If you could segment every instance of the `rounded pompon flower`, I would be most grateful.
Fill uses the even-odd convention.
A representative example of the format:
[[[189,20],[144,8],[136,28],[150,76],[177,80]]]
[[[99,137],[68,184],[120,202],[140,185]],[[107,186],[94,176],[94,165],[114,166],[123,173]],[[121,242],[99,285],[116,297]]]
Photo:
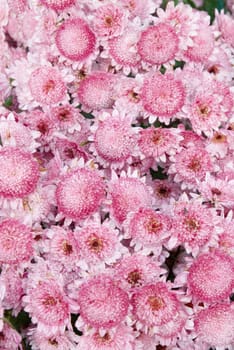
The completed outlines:
[[[152,200],[151,195],[146,185],[137,178],[126,178],[122,177],[115,181],[111,184],[110,193],[112,203],[111,204],[111,212],[114,218],[117,222],[121,224],[126,218],[129,212],[134,211],[141,207],[151,207]]]
[[[134,350],[134,343],[135,337],[132,328],[124,325],[121,325],[109,331],[104,334],[104,335],[99,332],[84,332],[82,336],[80,337],[78,347],[77,345],[77,350],[118,350],[123,349]]]
[[[131,302],[133,306],[133,314],[137,320],[143,325],[149,327],[160,326],[165,324],[175,318],[178,313],[180,308],[180,304],[178,300],[175,295],[168,288],[167,284],[162,282],[158,282],[158,283],[146,285],[136,290],[137,291],[133,294]]]
[[[58,207],[58,211],[65,215],[67,217],[73,219],[84,219],[95,212],[99,207],[105,196],[105,188],[104,181],[96,171],[88,169],[82,168],[84,169],[76,169],[70,172],[63,177],[57,187],[56,194],[56,198]]]
[[[206,309],[199,312],[195,317],[195,330],[198,336],[197,339],[202,341],[212,346],[227,346],[231,345],[234,341],[234,309],[232,304],[215,304]]]
[[[29,227],[26,226],[17,220],[8,218],[4,220],[0,223],[0,262],[10,264],[19,263],[24,261],[28,261],[31,257],[33,252],[32,244],[33,242],[32,233]]]
[[[111,108],[114,102],[114,84],[116,80],[113,74],[104,72],[93,72],[82,80],[79,85],[77,92],[79,101],[81,103],[83,108],[90,110],[100,110],[104,109]]]
[[[64,332],[66,327],[69,323],[70,314],[69,311],[69,305],[64,293],[56,282],[52,280],[47,280],[41,281],[34,286],[29,285],[29,287],[26,295],[23,299],[25,306],[25,311],[29,312],[29,313],[32,318],[32,322],[37,324],[38,331],[39,331],[47,335],[52,335]]]
[[[184,104],[185,94],[185,90],[183,86],[181,81],[176,78],[173,73],[169,73],[163,74],[156,72],[150,76],[145,78],[142,89],[141,93],[142,103],[145,111],[158,117],[162,122],[169,123],[170,118],[174,117],[176,113],[180,111]]]
[[[174,59],[178,50],[178,46],[179,40],[177,35],[173,27],[168,24],[164,23],[159,23],[153,26],[150,26],[142,32],[140,39],[138,43],[138,52],[141,57],[143,61],[155,65],[160,65],[165,63]]]
[[[88,24],[83,19],[79,18],[69,19],[64,22],[58,29],[56,33],[55,42],[58,49],[61,54],[65,57],[73,61],[82,61],[89,57],[93,52],[95,48],[96,43],[96,39],[95,35],[91,30]]]
[[[210,303],[220,301],[228,297],[231,293],[233,289],[234,285],[234,259],[228,255],[218,250],[209,253],[201,254],[193,263],[189,270],[188,279],[188,287],[190,292],[195,299],[199,301],[204,302]]]
[[[50,8],[54,10],[59,11],[63,10],[75,4],[75,0],[40,0],[41,3],[48,8]]]
[[[39,177],[39,169],[38,164],[31,154],[22,150],[18,148],[10,147],[3,147],[0,151],[0,195],[6,198],[22,198],[28,195],[34,191],[37,185]]]
[[[35,101],[43,105],[52,105],[58,103],[65,98],[66,94],[66,86],[60,74],[56,68],[52,67],[42,66],[33,71],[30,77],[29,82],[29,87],[32,95]]]
[[[86,324],[97,329],[103,328],[104,329],[109,329],[118,325],[124,320],[128,312],[129,304],[128,294],[118,286],[118,284],[110,277],[103,275],[99,275],[83,283],[80,287],[78,291],[77,300],[80,307],[80,315]]]

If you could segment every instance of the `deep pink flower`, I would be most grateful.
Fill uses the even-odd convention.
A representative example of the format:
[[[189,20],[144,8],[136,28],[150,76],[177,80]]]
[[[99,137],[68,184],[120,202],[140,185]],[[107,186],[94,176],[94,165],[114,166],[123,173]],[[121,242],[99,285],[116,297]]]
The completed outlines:
[[[34,191],[37,185],[39,177],[39,170],[38,165],[36,161],[31,154],[22,150],[18,148],[10,147],[5,147],[0,150],[0,195],[6,198],[22,198],[28,195]]]
[[[66,9],[67,8],[75,4],[75,0],[40,0],[41,3],[47,7],[57,11]]]
[[[64,22],[58,29],[56,33],[55,41],[58,49],[61,54],[65,57],[73,61],[82,61],[89,57],[94,51],[96,42],[95,34],[91,30],[88,24],[83,19],[79,18],[69,19]]]

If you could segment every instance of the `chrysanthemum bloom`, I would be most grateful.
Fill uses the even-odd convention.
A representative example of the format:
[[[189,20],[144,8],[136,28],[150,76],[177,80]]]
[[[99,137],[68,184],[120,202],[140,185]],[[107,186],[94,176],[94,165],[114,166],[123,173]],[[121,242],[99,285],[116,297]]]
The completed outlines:
[[[163,214],[157,212],[149,208],[141,208],[135,212],[130,214],[126,221],[125,225],[126,229],[126,236],[132,238],[131,245],[135,245],[135,249],[139,249],[140,247],[147,248],[153,250],[161,247],[162,241],[164,238],[168,237],[171,224],[169,217]]]
[[[168,288],[167,284],[162,282],[158,282],[158,283],[147,285],[140,288],[133,294],[131,302],[133,306],[133,314],[138,321],[145,326],[151,327],[164,325],[173,319],[179,313],[180,304],[178,300],[175,295]]]
[[[22,296],[24,295],[23,282],[23,278],[18,270],[16,264],[12,265],[6,265],[2,266],[1,276],[0,281],[1,284],[5,285],[5,289],[6,287],[4,298],[2,304],[5,310],[6,309],[11,309],[13,310],[13,314],[18,314],[18,313],[22,308]]]
[[[66,327],[69,323],[69,319],[70,315],[69,310],[69,305],[64,293],[56,282],[52,280],[45,280],[40,282],[36,284],[38,285],[31,286],[30,283],[26,296],[22,298],[26,306],[25,307],[25,311],[29,312],[29,313],[32,318],[32,322],[37,324],[38,330],[47,335],[52,335],[64,332]]]
[[[85,333],[80,337],[79,342],[77,349],[78,350],[115,350],[126,349],[131,350],[135,349],[133,344],[135,339],[134,334],[131,328],[127,326],[121,325],[111,330],[102,335],[98,332],[92,333]]]
[[[152,199],[149,191],[146,185],[138,179],[134,178],[126,178],[122,177],[111,184],[110,194],[112,202],[111,207],[111,211],[114,217],[119,223],[123,223],[126,218],[128,213],[132,211],[136,211],[139,207],[150,207]]]
[[[134,254],[130,256],[125,256],[115,267],[115,276],[114,274],[115,279],[119,281],[121,287],[126,290],[131,289],[137,288],[150,283],[154,283],[155,281],[159,280],[159,277],[162,272],[158,264],[152,257],[146,256],[139,254]]]
[[[138,43],[138,52],[141,57],[143,61],[152,64],[160,65],[174,59],[178,50],[178,44],[179,40],[177,35],[173,27],[168,24],[164,23],[159,23],[153,26],[150,26],[142,32],[140,39]]]
[[[188,186],[192,187],[197,186],[197,181],[201,181],[205,179],[206,173],[211,171],[213,168],[210,157],[207,151],[200,147],[191,146],[185,149],[182,149],[179,153],[175,155],[173,163],[170,166],[168,172],[176,174],[174,178],[176,182],[183,182],[182,185],[183,187]]]
[[[234,47],[234,41],[233,36],[234,24],[233,19],[230,15],[226,14],[225,15],[223,10],[221,13],[218,13],[218,11],[216,11],[216,20],[219,32],[220,30],[222,37],[222,38],[224,41],[225,42],[231,46]]]
[[[77,344],[79,341],[80,337],[76,335],[73,331],[70,330],[63,333],[50,336],[47,335],[42,332],[41,332],[37,330],[39,329],[36,328],[28,330],[29,340],[32,350],[76,350],[77,348]]]
[[[75,4],[75,0],[40,0],[40,2],[48,8],[50,8],[57,11],[66,9],[74,4]]]
[[[28,261],[32,255],[33,252],[32,245],[33,240],[32,235],[30,228],[21,223],[17,220],[13,219],[6,219],[0,223],[0,237],[1,235],[0,244],[0,262],[10,264],[19,263],[23,261]]]
[[[218,250],[216,250],[210,253],[201,254],[193,263],[189,270],[188,279],[188,286],[191,293],[198,301],[210,303],[214,302],[219,301],[228,297],[231,293],[234,286],[234,260],[228,255]]]
[[[63,105],[56,107],[52,107],[49,111],[49,113],[54,122],[56,126],[64,132],[73,133],[75,130],[80,131],[84,123],[84,119],[82,115],[80,114],[78,109],[74,107],[69,104],[63,104]]]
[[[231,346],[234,341],[234,321],[233,323],[234,315],[234,310],[233,305],[229,304],[216,304],[206,309],[199,312],[195,317],[195,330],[198,336],[198,339],[211,346]]]
[[[94,148],[97,154],[104,162],[108,164],[110,163],[114,166],[119,166],[129,159],[134,152],[136,145],[136,134],[135,130],[131,126],[131,119],[119,116],[110,115],[104,120],[99,120],[94,136]]]
[[[77,298],[80,308],[80,314],[85,323],[90,326],[98,329],[100,328],[109,329],[118,325],[123,321],[127,314],[129,305],[129,301],[127,293],[121,289],[113,279],[107,276],[103,275],[99,275],[83,283],[80,287],[78,293]]]
[[[170,119],[178,112],[180,111],[184,103],[185,91],[181,81],[175,78],[172,73],[160,74],[162,73],[154,73],[152,76],[145,78],[141,94],[142,101],[144,109],[148,112],[158,117],[162,122],[169,123]]]
[[[52,67],[42,66],[33,71],[30,77],[29,83],[29,87],[34,100],[43,105],[50,105],[55,104],[63,100],[66,94],[66,86],[60,74],[56,68]]]
[[[138,28],[132,27],[127,27],[122,35],[111,39],[108,41],[109,53],[110,57],[114,59],[118,66],[132,68],[134,68],[138,66],[140,59],[140,57],[137,52],[137,42],[139,38]]]
[[[22,349],[21,346],[22,337],[21,336],[18,332],[5,322],[4,325],[2,332],[0,334],[0,348],[3,350],[13,350]]]
[[[65,21],[58,29],[56,33],[55,42],[58,49],[61,54],[65,57],[73,61],[82,61],[89,57],[93,52],[95,48],[96,41],[95,34],[91,30],[88,24],[83,19],[79,18],[71,19]]]
[[[120,7],[117,6],[113,4],[107,4],[100,7],[96,10],[95,15],[93,19],[93,24],[95,32],[100,37],[106,37],[110,38],[115,36],[119,36],[123,32],[127,19],[124,10]]]
[[[56,261],[63,264],[67,268],[74,266],[79,256],[79,251],[77,242],[72,231],[67,231],[60,227],[55,226],[51,226],[49,230],[47,231],[47,235],[50,239],[49,246],[49,253],[47,257],[49,261],[50,260]]]
[[[94,110],[101,110],[105,108],[111,108],[114,102],[114,90],[113,92],[114,84],[116,79],[113,74],[104,72],[93,72],[80,82],[77,93],[79,101],[85,109]]]
[[[189,252],[194,249],[202,248],[210,239],[215,230],[214,216],[212,210],[197,202],[192,202],[180,200],[175,204],[173,219],[174,218],[173,224],[172,231],[177,238],[179,243],[184,245],[186,250]]]
[[[121,246],[119,242],[118,231],[114,229],[114,227],[106,221],[102,224],[97,222],[93,220],[87,221],[84,225],[81,230],[75,230],[75,237],[78,243],[79,247],[80,259],[84,260],[88,265],[93,265],[94,268],[95,265],[107,263],[109,264],[114,262],[121,257]]]
[[[104,182],[97,172],[87,169],[82,168],[74,170],[65,175],[60,182],[57,187],[56,194],[56,198],[59,212],[72,219],[83,219],[87,217],[96,211],[99,207],[101,203],[105,196],[105,189]]]
[[[9,147],[5,147],[0,150],[0,195],[6,198],[22,198],[28,195],[34,191],[37,185],[39,177],[39,173],[38,164],[31,154],[24,151],[18,148]]]
[[[142,129],[140,132],[138,143],[141,152],[147,157],[153,157],[159,160],[166,161],[166,155],[175,154],[179,147],[179,142],[183,139],[179,134],[179,129],[160,128],[150,127],[151,128]]]

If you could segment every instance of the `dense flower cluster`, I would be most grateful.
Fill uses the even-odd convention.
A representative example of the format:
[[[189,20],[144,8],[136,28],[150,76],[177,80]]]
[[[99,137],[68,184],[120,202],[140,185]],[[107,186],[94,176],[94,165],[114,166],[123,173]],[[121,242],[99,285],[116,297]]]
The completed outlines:
[[[213,22],[207,13],[180,2],[176,6],[172,1],[142,0],[0,0],[0,273],[0,350],[67,350],[232,350],[234,345],[234,216],[234,8],[233,1],[228,1],[229,12],[216,11]],[[196,0],[195,5],[200,6],[202,1]]]

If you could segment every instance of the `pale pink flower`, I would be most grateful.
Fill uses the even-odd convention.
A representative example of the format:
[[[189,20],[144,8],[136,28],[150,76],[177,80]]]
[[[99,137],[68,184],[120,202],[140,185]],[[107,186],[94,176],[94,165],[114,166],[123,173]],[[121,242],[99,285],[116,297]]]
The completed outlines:
[[[58,207],[58,211],[69,218],[78,220],[86,218],[90,215],[97,211],[99,207],[105,196],[105,189],[104,182],[98,173],[95,171],[84,168],[85,169],[76,169],[63,176],[57,187],[56,192],[56,199]]]
[[[224,300],[230,295],[233,289],[234,285],[234,260],[228,255],[219,250],[216,250],[210,253],[201,254],[193,263],[189,270],[188,279],[188,288],[190,292],[195,299],[199,301],[210,303]]]
[[[232,305],[228,304],[216,304],[199,312],[195,317],[195,330],[197,334],[198,339],[211,346],[225,346],[225,348],[230,345],[231,346],[234,341],[234,325],[233,321],[234,317],[234,310]]]
[[[33,71],[30,77],[29,84],[30,90],[33,97],[35,101],[43,105],[51,105],[56,104],[65,98],[66,94],[66,86],[59,72],[54,67],[50,67],[42,66]]]
[[[234,47],[234,37],[233,39],[234,23],[233,18],[229,15],[228,14],[224,14],[224,10],[220,13],[219,14],[217,10],[215,14],[216,15],[215,18],[218,29],[221,33],[222,38],[224,41],[225,42],[231,46]]]
[[[179,133],[179,130],[174,128],[171,129],[167,128],[159,128],[151,127],[149,128],[143,129],[139,132],[139,136],[138,143],[140,150],[146,157],[153,157],[156,161],[160,160],[166,162],[166,155],[175,154],[179,149],[179,144],[182,139]]]
[[[17,220],[8,218],[4,220],[0,223],[0,231],[1,235],[0,246],[0,261],[3,263],[12,264],[30,260],[32,256],[33,251],[32,246],[32,242],[33,242],[31,229],[23,224]]]
[[[129,214],[124,224],[126,235],[127,238],[131,238],[132,240],[130,244],[135,246],[135,250],[139,250],[141,248],[145,249],[150,252],[156,252],[161,249],[162,241],[169,236],[171,225],[171,221],[169,217],[164,214],[157,212],[150,208],[144,208],[140,207],[139,210]]]
[[[32,322],[37,324],[38,331],[51,336],[65,331],[65,327],[69,325],[69,320],[70,316],[69,311],[69,304],[63,291],[59,285],[55,281],[51,280],[44,280],[36,284],[31,286],[29,283],[27,294],[23,297],[23,301],[25,305],[25,311],[29,312],[29,313],[32,318]]]
[[[150,184],[153,190],[154,197],[158,207],[163,207],[169,205],[171,198],[178,199],[180,192],[180,186],[177,184],[169,180],[160,180],[156,179],[152,181],[150,179]]]
[[[130,71],[138,68],[140,60],[140,57],[137,51],[137,43],[139,39],[139,35],[140,35],[138,27],[134,26],[128,26],[123,34],[117,37],[112,38],[108,42],[108,53],[110,57],[114,60],[116,68],[119,69],[123,67],[123,71],[127,76],[130,72]]]
[[[219,249],[220,249],[234,258],[234,243],[233,226],[234,222],[233,221],[233,213],[231,210],[226,217],[225,219],[222,219],[220,224],[221,228],[221,232],[218,238]]]
[[[31,154],[22,150],[18,148],[10,147],[3,147],[0,151],[0,195],[6,198],[22,198],[28,195],[33,192],[36,188],[39,177],[38,165],[36,161]]]
[[[18,332],[5,322],[4,325],[3,329],[1,333],[0,340],[0,348],[3,350],[23,350],[21,343],[22,339],[22,337]]]
[[[128,118],[128,116],[120,115],[114,111],[112,115],[108,115],[99,118],[97,125],[93,125],[92,128],[94,134],[92,138],[93,140],[93,144],[90,148],[91,151],[94,151],[94,154],[97,155],[96,159],[102,164],[106,167],[106,166],[111,164],[113,168],[121,168],[126,161],[129,161],[132,155],[136,154],[137,137],[136,130],[131,125],[131,118]],[[91,136],[89,139],[91,140]]]
[[[122,325],[110,330],[103,335],[100,335],[100,332],[91,333],[91,332],[84,333],[81,337],[78,345],[77,350],[115,350],[124,349],[133,350],[133,346],[135,338],[132,329],[127,326]]]
[[[74,133],[74,131],[81,131],[82,127],[84,124],[84,118],[80,113],[78,109],[74,107],[69,104],[64,104],[61,106],[53,107],[49,109],[49,114],[51,118],[54,122],[55,127],[60,129],[61,130],[65,133]]]
[[[141,93],[142,103],[145,111],[151,114],[155,117],[153,121],[158,117],[160,121],[164,122],[169,124],[171,118],[175,116],[177,112],[179,112],[183,106],[185,97],[185,91],[181,81],[176,78],[173,73],[169,73],[163,74],[157,72],[146,78],[145,77],[143,87]]]
[[[151,207],[152,199],[149,191],[147,187],[140,179],[127,177],[122,177],[113,182],[110,186],[111,208],[111,213],[116,221],[121,224],[126,218],[129,212],[135,211],[141,207]]]
[[[114,102],[114,86],[116,79],[114,75],[110,73],[102,72],[94,72],[84,78],[79,84],[77,92],[79,102],[82,104],[82,108],[89,110],[101,110],[105,108],[111,108]]]
[[[165,324],[169,322],[176,317],[180,310],[180,304],[175,294],[170,291],[166,283],[160,282],[155,283],[147,285],[140,288],[135,291],[132,297],[131,301],[133,308],[133,314],[137,321],[138,321],[143,325],[149,327],[160,326]]]
[[[119,287],[117,283],[110,277],[103,275],[99,275],[83,283],[80,287],[78,291],[77,300],[79,304],[80,308],[79,313],[82,318],[86,324],[90,326],[98,329],[102,328],[107,329],[117,326],[124,320],[127,314],[129,306],[129,301],[127,293]]]
[[[178,44],[179,40],[177,35],[173,27],[168,24],[164,23],[159,23],[153,26],[150,26],[141,33],[141,36],[137,46],[139,55],[140,55],[142,60],[148,63],[155,65],[160,65],[168,62],[175,59],[178,49]]]
[[[39,0],[42,4],[48,8],[50,8],[57,11],[61,11],[75,4],[75,0]]]
[[[89,57],[94,51],[96,42],[95,34],[91,30],[87,22],[80,18],[73,19],[69,19],[64,21],[62,25],[58,28],[55,39],[56,45],[60,53],[65,57],[72,61],[83,61]]]
[[[192,187],[197,186],[198,182],[204,180],[206,173],[212,171],[213,167],[210,156],[206,150],[200,147],[192,146],[182,150],[173,158],[173,162],[170,166],[168,172],[176,174],[174,178],[176,182],[182,182],[183,187],[187,186]]]
[[[105,37],[109,38],[121,35],[122,34],[124,29],[127,22],[127,18],[126,13],[122,8],[110,3],[111,4],[104,5],[100,7],[95,11],[93,21],[93,25],[95,33],[100,37]]]
[[[66,331],[63,333],[50,336],[41,332],[36,328],[34,329],[30,329],[28,333],[29,333],[30,344],[33,350],[76,350],[77,348],[77,344],[80,338],[80,337],[76,335],[73,331]]]
[[[151,20],[152,19],[151,15],[155,12],[155,8],[159,6],[161,4],[161,0],[147,0],[143,1],[139,0],[120,0],[121,6],[127,10],[129,12],[130,20],[135,19],[133,18],[138,17],[143,21],[150,19]]]
[[[130,256],[125,256],[117,263],[115,267],[114,278],[119,281],[120,286],[125,290],[133,290],[136,288],[159,280],[159,276],[162,274],[163,270],[160,268],[158,263],[151,257],[142,255],[138,253],[139,254],[134,254]]]
[[[101,264],[105,266],[104,264],[112,264],[116,262],[120,258],[123,253],[123,248],[120,243],[119,232],[113,226],[110,221],[106,220],[101,224],[100,219],[96,218],[91,220],[87,220],[84,224],[81,229],[75,229],[75,238],[78,242],[80,257],[85,263],[94,268]]]

